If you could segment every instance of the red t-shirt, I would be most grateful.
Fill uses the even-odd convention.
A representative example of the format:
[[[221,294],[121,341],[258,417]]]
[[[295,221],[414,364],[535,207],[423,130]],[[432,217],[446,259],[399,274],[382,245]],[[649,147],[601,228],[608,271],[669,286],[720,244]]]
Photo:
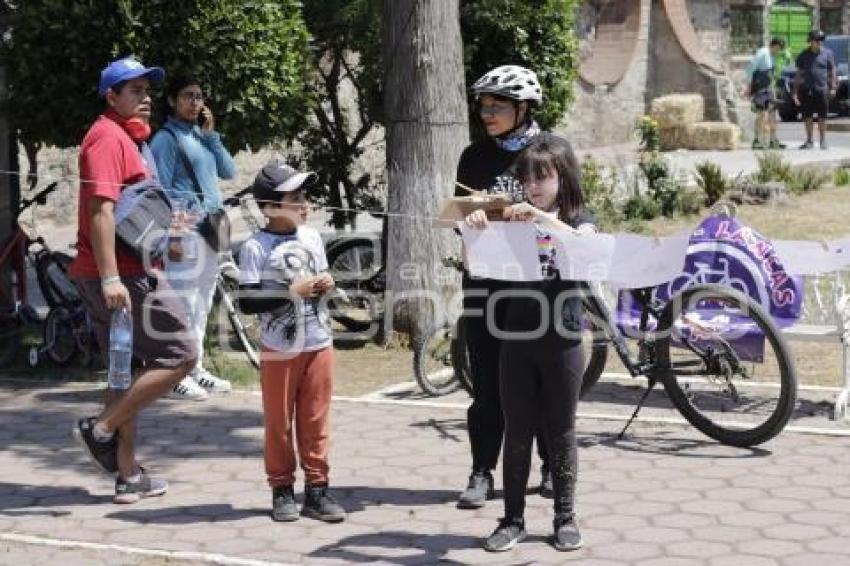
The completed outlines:
[[[150,174],[136,144],[122,127],[110,114],[106,113],[98,117],[87,133],[80,148],[79,167],[81,181],[78,215],[77,255],[69,270],[72,276],[78,278],[99,278],[100,274],[92,248],[89,208],[89,201],[95,196],[116,202],[123,187],[140,181]],[[135,276],[145,273],[142,261],[128,250],[116,243],[115,252],[119,275]]]

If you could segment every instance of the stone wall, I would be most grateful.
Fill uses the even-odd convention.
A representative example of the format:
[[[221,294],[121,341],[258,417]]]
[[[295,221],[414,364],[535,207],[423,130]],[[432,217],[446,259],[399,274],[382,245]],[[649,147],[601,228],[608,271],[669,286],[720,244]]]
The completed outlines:
[[[689,9],[693,26],[704,50],[720,61],[727,61],[729,52],[729,30],[723,27],[723,15],[728,9],[728,0],[689,0]]]
[[[704,72],[689,60],[676,37],[661,2],[654,0],[651,12],[652,42],[649,54],[649,68],[645,100],[647,105],[657,97],[674,93],[697,93],[702,95],[705,100],[705,120],[721,120],[721,114],[716,95],[715,85]]]
[[[633,138],[633,126],[645,110],[644,95],[647,79],[649,24],[649,1],[643,1],[641,12],[641,29],[632,65],[621,80],[616,85],[596,87],[578,79],[574,87],[575,103],[555,130],[567,138],[577,147],[592,147],[631,142]],[[578,13],[580,41],[585,57],[589,54],[589,42],[595,30],[595,8],[588,3]]]

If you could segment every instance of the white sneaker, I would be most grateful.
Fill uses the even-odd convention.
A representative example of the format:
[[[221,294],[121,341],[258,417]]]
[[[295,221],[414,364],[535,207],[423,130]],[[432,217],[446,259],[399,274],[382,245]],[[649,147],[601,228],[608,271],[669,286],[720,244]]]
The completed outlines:
[[[232,390],[232,386],[230,382],[226,380],[213,375],[205,369],[201,369],[194,372],[190,375],[195,382],[208,392],[213,393],[228,393]]]
[[[198,385],[192,378],[187,376],[173,387],[171,391],[167,395],[168,398],[175,399],[202,401],[207,399],[208,395],[207,391]]]

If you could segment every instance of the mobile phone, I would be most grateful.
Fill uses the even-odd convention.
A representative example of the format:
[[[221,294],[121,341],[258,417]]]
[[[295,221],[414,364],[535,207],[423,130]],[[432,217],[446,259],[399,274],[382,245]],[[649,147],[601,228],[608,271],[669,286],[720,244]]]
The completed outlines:
[[[202,127],[206,122],[207,120],[206,112],[207,112],[206,108],[203,108],[199,113],[197,121],[198,125]]]

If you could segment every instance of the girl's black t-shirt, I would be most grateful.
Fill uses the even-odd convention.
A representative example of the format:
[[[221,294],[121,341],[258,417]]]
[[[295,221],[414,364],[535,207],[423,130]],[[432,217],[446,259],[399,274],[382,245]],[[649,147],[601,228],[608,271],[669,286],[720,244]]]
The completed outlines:
[[[581,296],[584,285],[580,282],[562,279],[556,268],[544,269],[544,279],[540,281],[510,283],[511,294],[507,300],[506,312],[503,331],[528,333],[543,328],[547,337],[558,333],[570,343],[578,342],[583,311]],[[584,210],[565,222],[573,228],[586,224],[595,224],[593,217]],[[540,257],[545,267],[550,264],[549,258]]]

